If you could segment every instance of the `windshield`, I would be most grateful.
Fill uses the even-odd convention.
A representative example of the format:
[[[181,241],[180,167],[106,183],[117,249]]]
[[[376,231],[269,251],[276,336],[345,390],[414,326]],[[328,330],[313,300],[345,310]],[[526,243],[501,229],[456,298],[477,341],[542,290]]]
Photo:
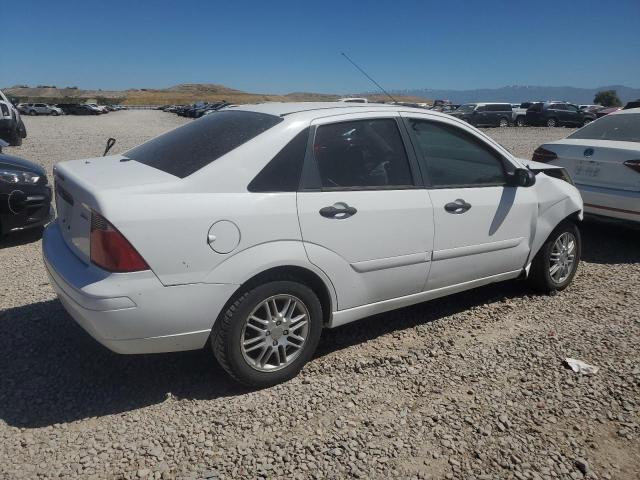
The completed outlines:
[[[179,177],[184,178],[207,165],[284,120],[279,117],[260,113],[241,111],[218,111],[186,125],[164,134],[126,152],[123,156]]]
[[[456,109],[456,112],[463,113],[470,113],[475,109],[476,105],[477,104],[464,104],[462,105]]]
[[[598,120],[588,124],[584,127],[570,135],[568,138],[579,139],[606,140],[636,142],[640,142],[640,113],[632,114],[618,114],[608,115]]]

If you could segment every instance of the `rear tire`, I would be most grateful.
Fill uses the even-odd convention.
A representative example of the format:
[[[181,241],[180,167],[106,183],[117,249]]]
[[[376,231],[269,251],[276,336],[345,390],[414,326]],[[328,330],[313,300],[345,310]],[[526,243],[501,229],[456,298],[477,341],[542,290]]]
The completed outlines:
[[[499,121],[499,127],[504,128],[509,126],[509,121],[508,119],[503,117]]]
[[[554,117],[547,119],[546,126],[549,127],[555,127],[559,126],[559,124],[558,122]]]
[[[527,124],[525,124],[525,120],[522,116],[518,116],[516,120],[516,125],[519,127],[523,127]]]
[[[248,386],[261,388],[271,386],[288,380],[296,376],[304,365],[309,361],[315,351],[321,335],[323,318],[321,304],[315,293],[307,286],[296,281],[288,280],[275,280],[243,290],[218,318],[213,327],[210,341],[213,352],[219,363],[229,375],[239,382]],[[288,314],[289,308],[294,309]]]
[[[581,254],[581,237],[578,227],[573,221],[565,220],[551,233],[534,258],[531,267],[528,280],[532,287],[539,291],[547,293],[564,290],[572,281],[577,270]]]

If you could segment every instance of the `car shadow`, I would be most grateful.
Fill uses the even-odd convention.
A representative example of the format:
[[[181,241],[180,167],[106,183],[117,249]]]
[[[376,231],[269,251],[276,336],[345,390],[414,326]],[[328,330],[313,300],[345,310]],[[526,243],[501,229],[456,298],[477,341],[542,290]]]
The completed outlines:
[[[247,391],[230,380],[208,351],[201,351],[148,355],[118,355],[101,346],[77,325],[65,311],[57,299],[9,309],[0,312],[0,418],[12,426],[31,428],[40,427],[87,418],[120,413],[167,401],[172,396],[179,398],[208,399],[243,393]]]
[[[207,348],[200,351],[145,355],[118,355],[101,346],[70,318],[57,299],[8,309],[0,313],[0,418],[13,427],[36,428],[88,418],[121,413],[168,401],[172,398],[211,399],[244,394],[251,391],[230,379]],[[375,338],[390,332],[414,327],[466,309],[473,306],[523,294],[521,284],[505,283],[499,289],[487,287],[372,317],[364,321],[325,331],[316,354],[316,358]]]
[[[580,226],[582,241],[582,260],[593,263],[602,264],[629,264],[640,263],[640,228],[636,225],[590,218],[586,218]]]

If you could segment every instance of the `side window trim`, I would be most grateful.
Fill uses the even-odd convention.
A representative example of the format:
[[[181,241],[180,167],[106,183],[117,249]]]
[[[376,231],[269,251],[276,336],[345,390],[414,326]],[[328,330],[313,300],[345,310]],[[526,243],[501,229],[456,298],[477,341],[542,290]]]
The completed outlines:
[[[502,154],[490,145],[474,135],[457,126],[450,123],[437,120],[402,115],[401,117],[412,143],[415,153],[422,161],[419,161],[423,175],[425,187],[429,189],[477,188],[504,186],[508,184],[509,167],[515,168],[512,163],[505,158]],[[499,160],[504,176],[504,182],[496,183],[490,183],[478,185],[472,184],[434,185],[428,173],[428,158],[422,154],[410,124],[411,120],[441,124],[460,129],[464,134],[475,142],[486,148]]]
[[[391,190],[405,190],[425,188],[422,172],[419,160],[411,142],[409,134],[406,130],[406,126],[401,116],[393,116],[391,117],[374,117],[368,118],[348,119],[332,122],[314,125],[311,126],[305,158],[303,166],[299,191],[314,192],[325,191],[329,192],[334,191],[360,191]],[[327,125],[357,121],[376,120],[382,119],[390,119],[394,120],[402,141],[404,147],[413,181],[412,185],[374,186],[342,187],[323,187],[318,165],[314,153],[314,149],[316,134],[319,127]]]

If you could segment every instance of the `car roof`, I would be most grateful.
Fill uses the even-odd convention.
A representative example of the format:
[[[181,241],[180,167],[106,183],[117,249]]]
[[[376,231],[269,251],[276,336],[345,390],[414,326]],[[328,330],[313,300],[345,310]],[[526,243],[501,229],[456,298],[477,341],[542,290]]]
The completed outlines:
[[[261,113],[284,117],[288,118],[293,117],[297,119],[312,119],[337,115],[364,113],[367,112],[400,112],[417,113],[447,119],[453,118],[448,114],[426,109],[395,104],[357,103],[335,102],[268,102],[270,103],[235,105],[225,107],[222,111],[229,110],[243,111]]]

